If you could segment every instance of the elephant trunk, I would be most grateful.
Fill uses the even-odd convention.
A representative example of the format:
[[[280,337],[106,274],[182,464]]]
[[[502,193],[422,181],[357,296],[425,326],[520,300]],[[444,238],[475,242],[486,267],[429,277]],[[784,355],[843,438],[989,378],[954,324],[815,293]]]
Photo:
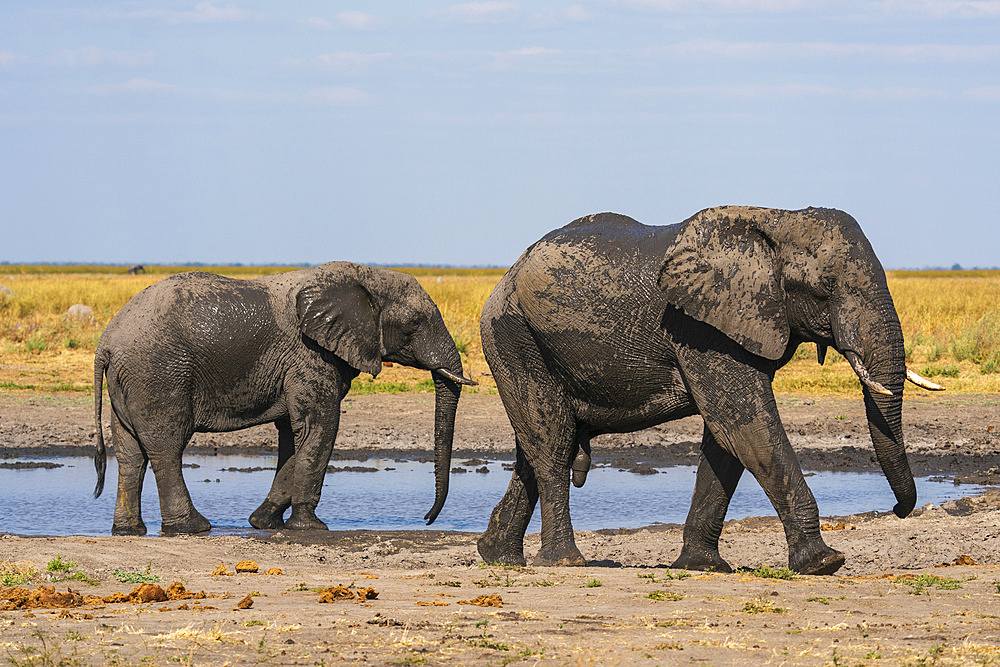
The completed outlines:
[[[900,518],[908,516],[916,504],[916,488],[906,453],[902,430],[902,402],[904,382],[906,378],[905,355],[901,327],[890,296],[886,288],[872,309],[869,321],[863,325],[861,358],[856,358],[862,369],[867,371],[873,384],[865,383],[863,373],[854,368],[862,379],[865,404],[870,433],[877,458],[897,501],[892,511]]]
[[[433,507],[424,517],[428,525],[434,522],[445,502],[448,493],[455,419],[462,384],[474,385],[478,384],[462,376],[463,369],[460,355],[443,321],[439,315],[436,324],[414,345],[413,352],[416,358],[417,366],[431,370],[435,388],[435,500]]]
[[[435,501],[433,507],[424,517],[428,525],[434,522],[443,507],[448,493],[455,420],[461,387],[459,383],[438,372],[433,372],[435,388],[435,425],[434,429],[435,447]]]

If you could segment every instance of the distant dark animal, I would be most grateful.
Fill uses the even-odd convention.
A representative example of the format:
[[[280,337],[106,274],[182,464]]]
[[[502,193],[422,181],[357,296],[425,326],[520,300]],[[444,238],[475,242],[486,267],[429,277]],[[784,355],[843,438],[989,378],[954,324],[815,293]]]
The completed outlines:
[[[268,497],[249,518],[256,528],[327,529],[315,513],[339,424],[340,403],[361,371],[377,376],[384,360],[431,371],[436,391],[435,425],[436,499],[425,520],[434,521],[447,496],[455,416],[462,384],[476,384],[464,378],[460,355],[436,305],[411,275],[339,261],[319,266],[245,281],[202,272],[184,272],[154,284],[131,299],[106,327],[97,347],[94,370],[98,481],[95,496],[103,489],[106,457],[101,420],[102,383],[106,374],[112,410],[112,431],[119,470],[118,491],[112,534],[142,535],[147,531],[141,517],[140,493],[147,465],[151,464],[157,482],[164,533],[195,533],[211,529],[210,523],[194,507],[181,473],[181,454],[194,432],[226,432],[272,422],[278,429],[277,471]],[[283,513],[290,506],[292,515],[284,522]]]
[[[570,522],[569,483],[582,486],[590,465],[590,439],[598,434],[630,432],[699,413],[704,420],[702,450],[692,502],[683,533],[683,547],[674,567],[731,571],[718,550],[726,511],[744,468],[753,474],[775,507],[787,537],[789,568],[802,573],[829,574],[841,567],[845,556],[823,543],[817,508],[780,420],[772,387],[773,374],[790,360],[801,342],[816,343],[821,364],[829,346],[846,357],[862,384],[870,432],[878,460],[897,499],[894,514],[905,518],[916,504],[916,490],[904,447],[901,413],[904,381],[907,377],[927,388],[937,387],[906,370],[903,335],[882,267],[856,220],[833,209],[782,210],[745,207],[722,207],[705,210],[676,225],[655,227],[612,213],[588,216],[552,232],[526,250],[489,296],[481,317],[482,346],[516,436],[516,466],[507,493],[495,509],[477,548],[486,562],[524,565],[523,537],[536,504],[541,504],[541,546],[535,564],[584,565]]]
[[[128,269],[128,274],[133,275],[143,274],[146,272],[144,266],[140,264],[132,266]]]

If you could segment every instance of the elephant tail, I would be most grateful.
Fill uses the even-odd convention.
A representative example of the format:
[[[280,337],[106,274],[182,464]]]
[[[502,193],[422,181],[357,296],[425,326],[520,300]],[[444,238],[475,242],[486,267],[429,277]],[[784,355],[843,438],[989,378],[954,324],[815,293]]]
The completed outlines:
[[[96,436],[96,450],[94,456],[94,461],[97,474],[97,481],[93,497],[98,498],[102,493],[104,486],[107,461],[107,456],[103,433],[102,418],[102,406],[104,375],[109,364],[110,354],[106,348],[99,348],[95,355],[94,370],[94,393]]]

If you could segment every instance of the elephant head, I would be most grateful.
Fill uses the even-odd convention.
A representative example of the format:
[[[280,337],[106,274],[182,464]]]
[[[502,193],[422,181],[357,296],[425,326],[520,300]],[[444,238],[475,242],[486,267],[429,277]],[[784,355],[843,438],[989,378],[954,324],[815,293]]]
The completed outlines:
[[[429,525],[435,520],[447,497],[455,417],[462,384],[473,385],[478,384],[464,377],[460,355],[436,305],[413,277],[403,273],[342,262],[332,262],[318,267],[314,278],[300,289],[296,296],[296,307],[301,333],[342,359],[355,369],[377,376],[384,360],[431,371],[435,386],[435,458],[436,496],[434,506],[425,517]]]
[[[870,432],[878,459],[898,502],[892,510],[901,518],[908,515],[916,503],[916,491],[904,446],[901,417],[903,385],[906,378],[928,389],[941,389],[906,369],[902,331],[881,264],[856,221],[845,213],[831,209],[810,208],[797,211],[731,206],[703,210],[678,225],[677,235],[667,249],[658,282],[672,305],[721,331],[753,354],[781,363],[788,362],[800,342],[816,342],[820,364],[831,345],[848,360],[862,384]]]

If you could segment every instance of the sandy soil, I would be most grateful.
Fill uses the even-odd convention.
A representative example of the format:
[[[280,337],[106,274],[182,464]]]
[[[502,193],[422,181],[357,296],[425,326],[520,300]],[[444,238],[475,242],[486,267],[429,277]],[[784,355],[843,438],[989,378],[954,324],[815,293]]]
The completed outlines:
[[[0,563],[33,563],[39,570],[57,556],[100,583],[92,586],[80,580],[57,581],[63,573],[43,573],[33,581],[100,597],[134,588],[118,581],[113,571],[146,572],[214,596],[199,600],[0,611],[0,655],[23,664],[108,664],[326,664],[342,661],[381,664],[521,663],[534,664],[984,664],[1000,662],[1000,490],[924,508],[902,521],[884,512],[826,519],[825,540],[848,556],[838,575],[785,580],[758,576],[747,570],[732,575],[684,573],[667,569],[682,545],[679,525],[576,533],[579,547],[590,560],[587,568],[503,568],[479,563],[474,534],[442,531],[290,533],[181,537],[0,537]],[[1000,409],[996,398],[908,394],[905,415],[911,461],[917,473],[948,476],[960,481],[995,482],[1000,461]],[[874,469],[860,400],[784,398],[778,401],[786,427],[806,469]],[[38,456],[89,451],[93,429],[91,403],[84,397],[0,396],[0,456]],[[338,448],[345,458],[387,451],[420,458],[430,453],[433,395],[357,396],[346,402]],[[702,425],[695,418],[626,436],[605,436],[594,441],[595,461],[638,465],[694,462]],[[496,395],[465,395],[456,429],[456,456],[511,457],[512,434]],[[727,523],[721,551],[732,565],[752,569],[786,564],[785,538],[776,519],[767,517]],[[198,435],[191,448],[257,452],[274,448],[273,428],[267,427],[238,433]],[[375,600],[320,603],[317,589],[338,585],[376,588]],[[231,571],[245,558],[282,575],[211,575],[221,562]],[[501,606],[464,605],[482,595],[499,595]],[[539,546],[537,533],[525,541],[529,560]],[[239,609],[236,604],[255,591],[250,609]]]

